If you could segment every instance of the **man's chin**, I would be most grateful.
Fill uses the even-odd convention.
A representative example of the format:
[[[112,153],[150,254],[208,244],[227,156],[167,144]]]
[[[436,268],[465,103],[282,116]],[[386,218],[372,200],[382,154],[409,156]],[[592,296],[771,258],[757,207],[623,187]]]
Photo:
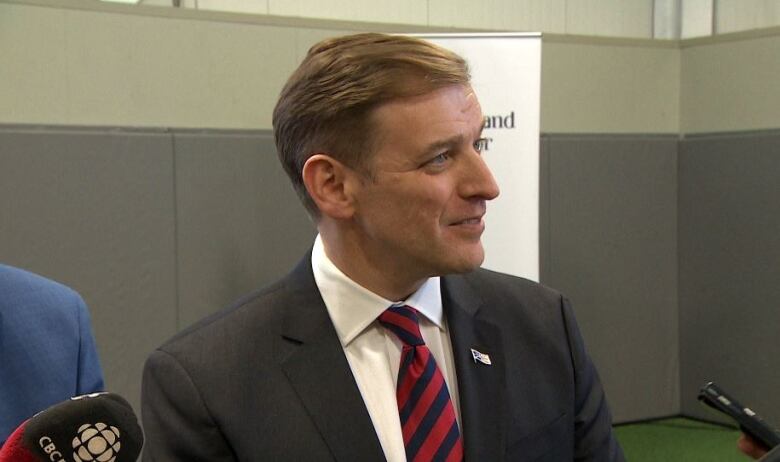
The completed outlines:
[[[456,261],[451,262],[448,269],[450,270],[444,274],[461,274],[473,271],[479,268],[484,261],[484,251],[479,251],[469,255],[464,255]]]

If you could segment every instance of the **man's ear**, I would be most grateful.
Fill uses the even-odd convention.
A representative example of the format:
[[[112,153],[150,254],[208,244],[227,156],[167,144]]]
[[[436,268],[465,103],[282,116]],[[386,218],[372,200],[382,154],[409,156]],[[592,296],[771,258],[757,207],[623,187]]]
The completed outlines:
[[[350,168],[333,158],[325,154],[313,154],[304,164],[302,172],[302,179],[308,193],[323,215],[338,219],[348,219],[354,214],[354,201],[351,195],[352,188],[347,183],[354,181],[355,173]]]

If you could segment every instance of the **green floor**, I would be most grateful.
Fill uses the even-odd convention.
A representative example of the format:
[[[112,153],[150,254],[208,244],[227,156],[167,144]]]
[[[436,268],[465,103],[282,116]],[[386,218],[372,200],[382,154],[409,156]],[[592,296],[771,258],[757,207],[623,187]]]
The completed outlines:
[[[738,462],[749,462],[751,459],[739,452],[736,446],[736,442],[740,434],[738,430],[682,418],[673,418],[643,423],[622,425],[615,426],[617,437],[624,451],[628,462]]]

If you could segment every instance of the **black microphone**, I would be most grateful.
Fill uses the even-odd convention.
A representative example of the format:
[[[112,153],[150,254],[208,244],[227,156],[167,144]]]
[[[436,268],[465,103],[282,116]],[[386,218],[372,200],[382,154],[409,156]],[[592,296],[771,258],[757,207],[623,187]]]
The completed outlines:
[[[121,396],[111,393],[96,393],[72,398],[40,412],[20,425],[11,435],[0,450],[0,462],[135,462],[143,446],[143,434],[130,404]]]
[[[766,454],[762,458],[757,461],[759,462],[780,462],[780,445],[770,451]]]

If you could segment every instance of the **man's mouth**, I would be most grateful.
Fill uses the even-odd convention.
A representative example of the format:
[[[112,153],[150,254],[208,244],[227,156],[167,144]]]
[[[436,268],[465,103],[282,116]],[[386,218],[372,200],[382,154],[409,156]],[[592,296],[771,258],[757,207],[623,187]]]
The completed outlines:
[[[481,217],[474,217],[476,218],[471,218],[467,219],[454,223],[455,225],[470,224],[477,224],[481,222]]]
[[[482,223],[482,215],[478,215],[480,216],[475,216],[467,218],[451,223],[452,226],[465,225],[477,225]]]

